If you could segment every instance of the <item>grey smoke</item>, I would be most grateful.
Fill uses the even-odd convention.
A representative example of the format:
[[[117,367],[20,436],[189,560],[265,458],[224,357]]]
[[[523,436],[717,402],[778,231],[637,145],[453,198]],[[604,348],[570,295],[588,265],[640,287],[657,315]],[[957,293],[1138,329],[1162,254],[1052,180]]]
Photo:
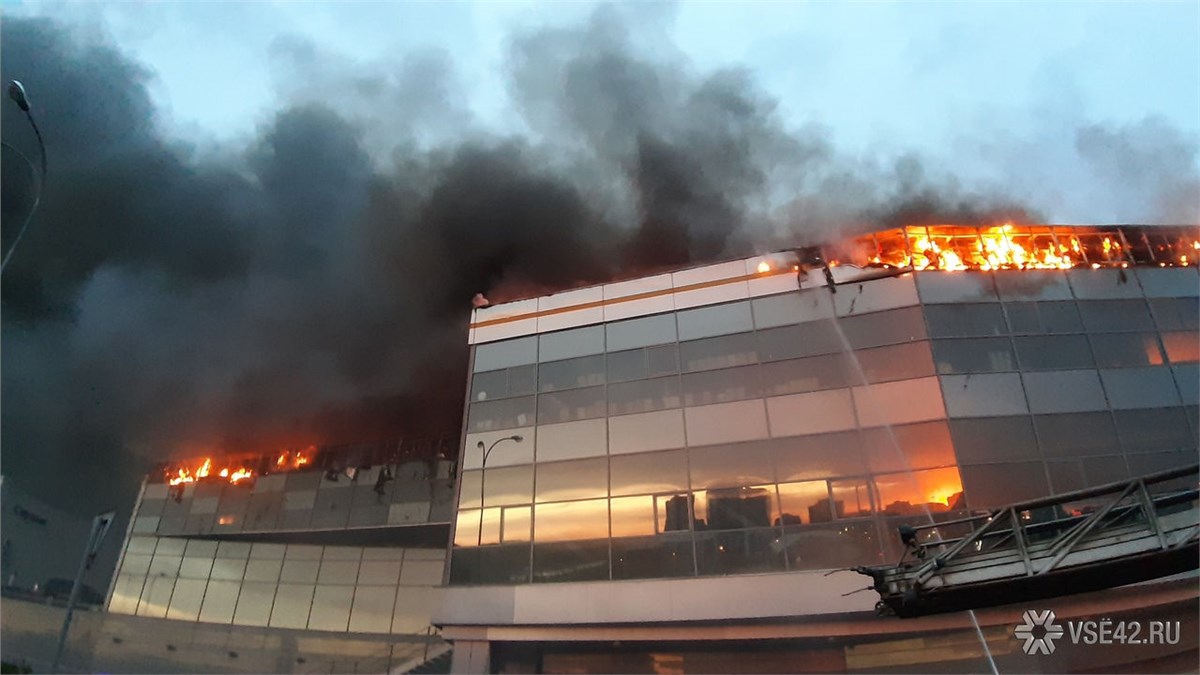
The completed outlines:
[[[46,20],[7,17],[0,27],[0,75],[23,80],[35,101],[55,168],[34,227],[6,271],[2,289],[3,469],[48,500],[82,511],[127,500],[150,461],[189,451],[364,440],[459,428],[466,365],[465,328],[471,297],[570,287],[651,269],[794,245],[885,224],[1039,218],[1002,189],[965,186],[919,157],[892,160],[842,157],[821,125],[790,126],[750,73],[736,68],[699,73],[676,51],[651,49],[622,8],[602,8],[580,26],[516,34],[510,41],[507,88],[526,131],[500,137],[471,116],[448,55],[427,51],[358,64],[293,38],[280,38],[271,54],[281,105],[245,147],[201,151],[163,132],[146,90],[152,75],[110,46]],[[1099,181],[1123,181],[1128,156],[1146,164],[1129,199],[1160,192],[1164,203],[1184,202],[1194,173],[1195,140],[1178,137],[1159,152],[1171,129],[1083,130],[1078,149],[1096,168]],[[21,213],[25,185],[6,157],[2,206],[6,225]],[[28,132],[16,115],[2,116],[4,140],[20,145]]]

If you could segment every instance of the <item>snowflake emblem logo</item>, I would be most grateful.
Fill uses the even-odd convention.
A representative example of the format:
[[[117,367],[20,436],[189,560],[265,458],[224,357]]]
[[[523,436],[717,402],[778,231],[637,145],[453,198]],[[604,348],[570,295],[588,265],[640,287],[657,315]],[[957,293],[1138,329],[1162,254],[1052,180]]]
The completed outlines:
[[[1022,648],[1025,654],[1030,655],[1040,653],[1048,655],[1055,651],[1054,640],[1061,638],[1064,634],[1063,627],[1055,622],[1055,614],[1051,609],[1040,612],[1028,610],[1023,613],[1024,623],[1016,627],[1014,633],[1016,637],[1023,640]],[[1039,637],[1037,628],[1041,628]]]

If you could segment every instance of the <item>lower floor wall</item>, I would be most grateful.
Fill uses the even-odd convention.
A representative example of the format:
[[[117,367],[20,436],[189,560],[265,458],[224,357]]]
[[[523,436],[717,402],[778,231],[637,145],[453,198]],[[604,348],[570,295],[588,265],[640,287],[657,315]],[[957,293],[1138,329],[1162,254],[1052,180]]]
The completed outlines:
[[[1200,656],[1200,607],[1195,576],[1152,587],[1132,587],[1041,601],[1026,607],[995,608],[978,612],[978,629],[967,613],[912,619],[846,615],[808,623],[783,621],[624,626],[541,626],[481,628],[448,627],[444,630],[455,646],[452,672],[535,673],[1073,673],[1091,672],[1134,673],[1195,672]],[[1108,644],[1072,640],[1070,622],[1103,621],[1138,623],[1141,638],[1149,637],[1151,621],[1171,624],[1158,644]],[[1049,654],[1027,654],[1015,632],[1026,610],[1052,610],[1064,631]]]
[[[106,612],[76,610],[67,647],[62,662],[62,672],[182,673],[403,673],[447,651],[448,645],[432,632],[416,635],[369,635],[245,627],[137,617]],[[0,647],[5,662],[40,672],[50,672],[65,609],[21,600],[5,598],[1,614]]]

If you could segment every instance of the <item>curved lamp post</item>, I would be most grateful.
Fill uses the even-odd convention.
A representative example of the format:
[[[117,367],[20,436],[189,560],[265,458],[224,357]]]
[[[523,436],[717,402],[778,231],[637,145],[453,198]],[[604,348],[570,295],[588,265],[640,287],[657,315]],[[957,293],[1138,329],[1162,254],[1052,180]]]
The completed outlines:
[[[480,495],[480,519],[477,543],[477,547],[482,545],[482,530],[484,515],[484,501],[485,471],[487,458],[494,447],[501,442],[510,440],[519,443],[523,442],[523,436],[519,435],[514,435],[495,440],[485,449],[485,445],[483,441],[477,442],[477,447],[482,453],[480,482],[481,480]]]
[[[9,83],[7,91],[9,96],[25,114],[35,134],[38,143],[41,159],[41,168],[40,177],[32,206],[15,238],[11,247],[0,262],[0,274],[7,265],[16,248],[26,232],[39,205],[42,192],[46,181],[47,169],[46,153],[41,133],[32,114],[30,107],[23,85],[18,80],[14,80]],[[32,167],[32,163],[21,153],[12,148],[16,152]]]

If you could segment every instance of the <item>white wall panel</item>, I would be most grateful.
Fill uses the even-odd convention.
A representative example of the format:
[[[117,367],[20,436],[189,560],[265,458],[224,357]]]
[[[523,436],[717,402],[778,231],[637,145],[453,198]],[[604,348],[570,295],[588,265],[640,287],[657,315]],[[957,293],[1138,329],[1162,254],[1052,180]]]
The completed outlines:
[[[670,273],[645,278],[608,284],[602,287],[603,295],[606,302],[604,309],[604,321],[611,321],[670,311],[674,310],[674,301],[671,294],[672,282]],[[664,294],[646,298],[616,302],[614,300],[645,294],[665,292]]]
[[[766,403],[771,435],[776,438],[781,437],[839,431],[855,428],[856,424],[852,397],[850,391],[845,389],[830,390],[767,398]]]
[[[587,288],[568,291],[536,299],[539,313],[552,312],[538,316],[537,324],[538,333],[604,322],[604,308],[600,303],[604,300],[603,288],[599,285]],[[597,306],[562,312],[552,311],[592,303]]]
[[[704,445],[727,443],[763,439],[768,437],[768,431],[765,406],[762,399],[750,400],[695,407],[684,410],[688,445],[692,447]]]
[[[536,432],[536,461],[540,462],[601,456],[607,454],[606,419],[594,419],[539,426]],[[492,465],[490,458],[488,464]]]
[[[795,255],[788,253],[782,253],[764,256],[758,256],[745,260],[745,274],[753,277],[747,283],[749,296],[754,297],[795,291],[799,289],[799,283],[795,267]],[[759,272],[759,265],[765,261],[770,267],[770,271],[765,273]]]
[[[538,307],[538,299],[534,298],[480,309],[476,313],[477,321],[474,338],[477,344],[532,334],[537,331],[537,319],[535,315]],[[524,318],[487,325],[487,322],[519,316],[528,316]]]
[[[888,309],[915,305],[920,303],[912,273],[898,276],[842,285],[837,287],[837,292],[832,295],[837,316],[850,316]]]
[[[740,279],[745,276],[745,262],[739,260],[672,273],[673,288],[677,289],[674,295],[675,308],[680,309],[749,298],[748,286],[745,280],[723,283],[688,291],[677,290],[693,285],[720,282],[730,279]]]
[[[608,417],[609,433],[609,450],[611,454],[617,454],[639,452],[683,447],[685,443],[684,432],[683,414],[681,410],[666,410],[646,413]]]

